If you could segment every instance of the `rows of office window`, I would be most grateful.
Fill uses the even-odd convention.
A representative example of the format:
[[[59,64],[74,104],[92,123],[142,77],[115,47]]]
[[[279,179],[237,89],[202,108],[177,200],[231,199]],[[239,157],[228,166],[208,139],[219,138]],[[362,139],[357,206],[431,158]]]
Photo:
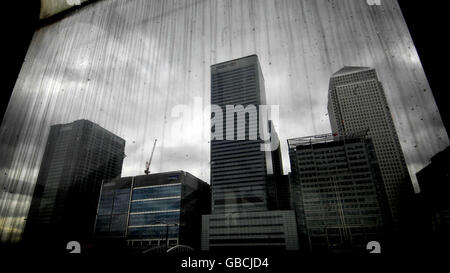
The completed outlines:
[[[98,215],[118,214],[123,213],[127,213],[129,204],[130,191],[129,187],[124,189],[110,190],[104,190],[102,194],[100,199],[98,211]]]
[[[301,168],[298,169],[301,171],[325,171],[330,170],[347,169],[353,167],[366,166],[369,164],[365,161],[361,161],[359,158],[356,162],[352,162],[346,163],[349,161],[339,162],[326,162],[320,163],[316,162],[315,164],[313,163],[309,163],[301,164]],[[329,164],[331,163],[336,163],[334,164]]]
[[[170,211],[155,213],[134,214],[130,214],[128,224],[130,227],[135,226],[155,225],[160,224],[178,224],[180,220],[180,212],[181,211],[178,210],[174,211]]]
[[[371,180],[365,179],[363,178],[370,178],[371,176],[370,174],[354,175],[348,175],[348,172],[341,172],[345,175],[336,175],[333,177],[329,177],[328,173],[320,175],[310,175],[306,173],[299,174],[300,179],[303,184],[317,183],[318,186],[335,185],[336,183],[339,185],[351,185],[354,180],[356,184],[371,183]],[[325,182],[333,181],[333,183],[325,183]],[[314,187],[314,185],[310,185],[310,187]],[[308,178],[312,176],[314,178]]]
[[[336,180],[341,179],[350,179],[349,176],[341,176],[348,174],[348,173],[347,169],[343,171],[331,171],[326,173],[318,174],[314,172],[304,173],[300,174],[300,178],[302,182],[302,183],[315,182],[320,182],[318,177],[322,176],[335,175],[336,179]],[[372,177],[370,173],[365,173],[367,174],[360,174],[352,175],[351,178],[354,179],[359,179],[370,178]],[[314,177],[311,179],[306,179],[306,178]]]
[[[374,132],[370,134],[373,136],[382,137],[386,135],[380,132],[381,131],[390,129],[383,120],[375,118],[374,119],[373,117],[368,119],[369,122],[370,120],[370,127]],[[367,124],[368,124],[367,120],[365,120],[359,118],[355,120],[347,119],[346,124],[348,129],[349,128],[367,128]]]
[[[352,116],[359,114],[364,116],[371,117],[380,118],[385,117],[386,112],[385,111],[385,105],[381,104],[384,102],[380,98],[374,95],[364,98],[364,103],[363,105],[361,99],[352,95],[352,89],[346,88],[341,91],[349,92],[346,94],[341,94],[345,96],[345,100],[341,102],[341,106],[343,106],[344,113],[348,113]],[[368,115],[369,112],[365,112],[363,111],[369,109],[376,111],[372,114]]]
[[[367,158],[364,156],[350,156],[352,157],[344,158],[346,157],[332,158],[333,157],[328,158],[328,160],[319,159],[308,161],[301,159],[300,164],[303,165],[313,165],[334,164],[333,167],[339,167],[343,165],[337,163],[345,163],[350,162],[350,164],[358,164],[351,161],[356,161],[361,162],[359,161],[363,160]]]
[[[347,157],[346,159],[345,154],[338,154],[340,155],[324,157],[322,155],[319,159],[319,157],[307,156],[301,156],[303,155],[298,156],[298,160],[300,165],[322,164],[339,163],[346,163],[347,161]]]
[[[260,197],[256,196],[245,196],[243,197],[238,197],[226,199],[218,199],[214,200],[214,204],[217,205],[228,205],[232,204],[251,203],[255,203],[264,202],[264,199]],[[234,193],[230,193],[227,195],[231,195]]]
[[[113,236],[125,236],[126,230],[127,219],[128,215],[126,214],[117,214],[113,215],[101,215],[97,216],[96,224],[95,229],[95,234],[98,236],[106,235]]]
[[[254,166],[254,163],[250,162],[236,162],[231,161],[227,162],[215,162],[214,166],[214,170],[216,171],[223,170],[231,169],[230,170],[246,168],[249,167]],[[257,156],[256,158],[258,158]]]
[[[219,82],[213,82],[213,88],[211,96],[212,95],[220,95],[219,90],[221,91],[225,91],[229,90],[230,91],[238,89],[235,87],[243,88],[247,87],[247,88],[255,90],[257,90],[252,88],[254,88],[256,83],[255,77],[252,75],[249,76],[229,79],[227,80],[223,80]]]
[[[332,78],[332,84],[337,85],[343,85],[347,84],[361,81],[361,82],[369,80],[375,80],[376,76],[376,74],[374,70],[367,70],[369,71],[364,71],[362,72],[344,75]]]
[[[380,168],[385,176],[387,177],[391,177],[393,178],[398,177],[402,177],[403,176],[403,172],[397,168],[393,166],[387,166],[389,167],[383,166],[380,167]]]
[[[179,211],[176,212],[172,212],[160,213],[141,215],[130,215],[128,220],[128,215],[124,214],[106,215],[98,216],[95,229],[95,233],[100,236],[103,235],[120,236],[124,236],[126,231],[127,219],[129,222],[130,229],[134,226],[153,225],[163,224],[162,225],[179,224]]]
[[[350,156],[355,156],[365,154],[365,149],[364,151],[363,147],[359,148],[351,148],[351,146],[349,146],[346,150],[344,149],[329,150],[325,151],[318,150],[314,150],[314,153],[310,152],[305,152],[299,153],[300,158],[305,159],[319,159],[339,157]]]
[[[243,148],[239,149],[225,149],[221,147],[219,149],[215,148],[215,154],[210,156],[212,157],[210,158],[224,158],[227,156],[233,156],[238,153],[239,154],[242,156],[255,156],[259,155],[258,151],[254,151],[253,147],[250,147],[246,149]]]
[[[264,190],[265,190],[265,186],[264,184],[256,185],[253,183],[239,183],[236,185],[231,186],[225,185],[218,185],[214,187],[213,191],[217,192],[224,191],[228,191],[237,189],[241,189],[245,188],[251,191]]]
[[[141,200],[158,198],[171,197],[176,197],[181,196],[181,185],[182,184],[178,183],[177,184],[173,184],[160,186],[156,186],[139,188],[136,188],[133,190],[132,201]]]
[[[257,144],[261,144],[255,141],[251,143],[246,143],[249,145],[235,146],[230,145],[224,146],[215,146],[213,147],[216,152],[220,154],[218,155],[221,156],[235,153],[239,152],[240,154],[244,154],[248,156],[253,155],[257,155],[257,153],[252,152],[252,148],[253,150]],[[245,144],[245,141],[241,141],[237,140],[240,142],[244,142]],[[224,132],[225,136],[226,132]],[[242,152],[240,151],[243,150]]]
[[[223,191],[227,191],[228,190],[227,186],[234,187],[233,189],[240,189],[244,188],[248,190],[249,190],[253,189],[253,185],[255,190],[259,190],[261,186],[265,186],[262,180],[261,179],[261,175],[256,175],[254,176],[246,177],[242,177],[242,176],[235,179],[235,181],[231,180],[225,180],[225,178],[215,178],[212,180],[212,184],[214,182],[215,187],[213,187],[212,191],[218,191],[222,190]],[[251,189],[247,187],[252,187]],[[238,183],[235,182],[240,182]]]
[[[247,159],[257,159],[261,157],[260,153],[256,152],[253,152],[248,149],[245,149],[244,153],[239,151],[245,148],[243,148],[239,149],[222,147],[214,147],[212,148],[215,152],[220,153],[218,156],[215,156],[211,155],[211,158],[227,159],[236,158],[236,156],[234,156],[234,153],[237,153],[241,156],[237,158],[241,158],[244,157]],[[227,162],[236,162],[232,160],[228,160],[230,161],[224,161]]]
[[[333,168],[333,166],[328,166],[324,167],[317,167],[299,168],[299,169],[305,176],[302,177],[309,177],[307,176],[309,173],[310,177],[316,176],[316,175],[321,173],[336,174],[345,174],[350,172],[353,173],[360,173],[369,172],[370,168],[352,168],[348,169],[347,166],[342,166],[338,168]],[[358,177],[354,176],[352,177],[356,178]]]
[[[341,198],[349,197],[366,196],[371,196],[375,195],[375,191],[370,191],[368,192],[356,192],[358,193],[350,192],[330,193],[304,193],[304,198],[335,198],[339,196]]]
[[[212,81],[215,81],[225,77],[235,76],[239,76],[244,75],[247,73],[255,72],[255,66],[251,65],[251,66],[244,67],[237,69],[228,71],[224,71],[217,73],[213,73],[211,77]]]
[[[130,227],[128,228],[127,237],[130,238],[147,238],[145,239],[154,238],[163,238],[167,237],[171,238],[175,237],[178,238],[179,230],[179,226],[177,225],[164,225],[166,224],[158,226],[142,227]]]
[[[320,200],[322,201],[314,200],[305,200],[304,205],[305,203],[305,211],[322,211],[322,213],[325,208],[328,209],[337,209],[341,207],[345,209],[351,209],[372,208],[379,208],[379,206],[377,202],[367,203],[355,203],[341,204],[337,205],[337,202],[330,202],[333,200]]]
[[[140,247],[147,249],[152,247],[163,246],[165,247],[167,243],[168,244],[170,248],[171,247],[178,245],[178,239],[168,239],[170,240],[162,239],[155,239],[141,240],[137,239],[139,240],[128,240],[127,242],[127,246],[135,248],[142,248]]]
[[[246,244],[256,244],[260,243],[265,245],[274,243],[283,244],[285,243],[285,238],[283,237],[281,238],[250,238],[242,239],[244,238],[232,239],[210,239],[209,243],[212,244],[234,244],[236,243],[241,244],[245,243]]]
[[[245,107],[247,105],[257,105],[258,103],[258,98],[254,95],[246,93],[245,93],[240,94],[227,96],[220,96],[216,98],[212,98],[212,102],[220,106],[225,113],[226,109],[226,105],[232,105],[237,104],[242,105]],[[246,121],[246,124],[248,124],[248,121]]]
[[[217,226],[212,225],[211,224],[210,229],[220,229],[239,228],[249,228],[268,227],[281,227],[285,225],[278,223],[274,223],[272,224],[246,224],[228,225],[215,225]]]
[[[252,176],[259,177],[264,174],[265,168],[262,164],[262,163],[257,161],[250,165],[246,165],[250,168],[248,168],[247,172],[243,171],[240,172],[236,170],[242,169],[245,170],[244,168],[237,168],[233,170],[229,170],[225,169],[217,170],[215,168],[213,174],[212,172],[212,177],[223,178],[223,180],[232,180],[232,178],[238,176],[244,177],[248,177]],[[233,177],[232,177],[229,175],[233,175]],[[251,169],[250,166],[251,166],[253,167]]]
[[[219,169],[215,169],[212,175],[212,177],[216,177],[221,176],[225,174],[230,174],[234,175],[245,174],[256,172],[261,172],[259,173],[264,174],[265,168],[261,167],[263,166],[253,165],[254,167],[247,168],[241,167],[228,168],[224,168],[220,170]]]
[[[133,193],[133,201],[131,205],[131,212],[136,212],[157,211],[179,209],[180,199],[179,197],[168,200],[145,200],[148,198],[155,198],[164,197],[168,195],[174,195],[180,196],[181,187],[179,183],[177,186],[163,187],[159,187],[143,189],[135,189],[136,195]],[[130,195],[130,189],[126,188],[126,189],[111,190],[111,191],[104,190],[99,203],[98,215],[116,214],[128,212]],[[139,201],[142,197],[145,201]]]
[[[378,146],[376,150],[378,156],[379,155],[381,157],[385,156],[391,159],[389,163],[392,164],[399,164],[397,163],[393,163],[396,162],[401,162],[401,161],[398,156],[396,152],[395,154],[396,149],[394,147],[390,146],[385,147],[380,145],[381,146]],[[382,162],[379,163],[382,164]],[[386,162],[385,164],[387,164]]]
[[[286,234],[283,232],[269,232],[263,231],[265,232],[247,232],[229,233],[230,232],[224,233],[215,233],[208,235],[211,237],[228,237],[233,235],[246,236],[272,236],[276,235],[280,236]]]
[[[260,210],[264,208],[264,209],[266,208],[266,204],[264,203],[246,203],[243,205],[237,205],[233,206],[233,210],[237,211],[241,211]],[[226,210],[226,207],[223,205],[216,205],[218,206],[213,209],[217,212]]]
[[[380,128],[382,129],[389,128],[389,124],[386,123],[387,119],[387,115],[377,109],[367,109],[367,107],[364,108],[364,106],[358,105],[358,101],[353,104],[349,104],[345,103],[341,104],[346,108],[343,109],[343,113],[346,117],[346,125],[348,126],[358,124],[366,124],[370,122],[373,131],[376,128]],[[376,111],[378,114],[371,114]],[[370,113],[370,115],[367,114]],[[365,127],[360,127],[363,128]]]
[[[313,227],[315,228],[310,228],[308,231],[309,235],[320,235],[325,234],[336,235],[344,233],[343,228],[335,227]],[[381,227],[373,226],[375,227],[349,227],[350,230],[352,234],[361,234],[361,233],[365,234],[369,234],[373,232],[384,232],[383,228]]]
[[[341,85],[335,88],[339,91],[344,91],[346,92],[342,94],[346,96],[347,102],[349,101],[351,102],[358,101],[358,95],[363,95],[372,103],[377,103],[377,99],[382,98],[379,96],[379,92],[374,93],[373,90],[378,90],[379,86],[378,82],[374,80],[369,80],[371,81],[368,81],[352,83],[345,85]]]
[[[314,158],[326,158],[343,156],[348,155],[354,155],[363,154],[364,152],[364,148],[361,144],[357,146],[347,146],[346,149],[342,148],[331,150],[302,150],[302,152],[298,154],[301,158],[310,159],[314,156]]]
[[[233,219],[222,218],[222,219],[214,221],[210,221],[211,226],[215,228],[225,228],[248,227],[279,227],[284,225],[286,221],[285,222],[286,219],[283,221],[280,219],[273,218],[261,219],[237,220]],[[244,230],[237,230],[236,232],[240,233],[240,232]]]
[[[248,80],[252,81],[255,80],[255,72],[253,68],[245,73],[224,75],[224,73],[217,74],[216,73],[214,78],[214,75],[211,82],[214,86],[219,85],[227,82],[236,81],[244,81]]]
[[[322,205],[318,205],[310,206],[312,204],[309,202],[316,202],[316,198],[312,198],[312,200],[308,200],[308,198],[305,198],[304,203],[308,205],[311,210],[315,210],[314,209],[318,210],[323,209],[323,206],[332,208],[335,204],[339,204],[340,207],[343,203],[359,203],[360,205],[364,203],[369,204],[377,204],[378,200],[373,196],[369,196],[371,197],[359,198],[344,198],[340,200],[337,200],[333,198],[331,198],[320,203]]]
[[[255,93],[256,89],[255,84],[255,82],[235,83],[230,84],[217,86],[215,91],[213,91],[211,95],[214,102],[218,99],[216,98],[221,98],[225,95],[227,95],[242,94],[242,90],[251,95]]]
[[[220,218],[212,218],[208,221],[213,222],[215,222],[227,220],[232,220],[230,221],[239,220],[256,220],[273,219],[279,219],[283,217],[280,215],[276,215],[278,216],[261,216],[243,217],[238,217]]]
[[[131,203],[130,212],[131,213],[155,212],[164,211],[176,210],[180,208],[180,197],[173,197],[164,199],[146,200],[143,201],[139,200],[135,200]]]
[[[312,226],[325,225],[341,225],[345,224],[350,225],[378,225],[382,224],[382,219],[378,217],[372,217],[368,216],[370,217],[364,217],[346,218],[344,224],[339,218],[333,219],[319,220],[321,219],[315,220],[307,220],[308,224],[308,225]]]
[[[252,171],[254,172],[249,172],[231,176],[232,175],[226,172],[222,175],[212,175],[212,178],[213,176],[215,182],[221,181],[221,182],[225,183],[229,182],[231,184],[236,184],[237,181],[235,181],[239,176],[240,182],[241,182],[245,181],[240,179],[246,179],[244,180],[248,182],[253,181],[258,181],[264,174],[263,172],[259,171]]]
[[[353,183],[343,184],[337,184],[337,183],[334,185],[330,184],[326,185],[322,185],[314,187],[303,187],[303,192],[307,194],[310,193],[324,193],[338,191],[336,190],[343,191],[353,191],[372,190],[374,186],[368,185],[370,186],[354,186]]]
[[[352,235],[350,238],[338,236],[334,235],[312,236],[310,238],[311,245],[314,252],[319,251],[326,251],[329,249],[338,249],[343,246],[349,244],[355,247],[355,249],[359,248],[360,249],[364,249],[368,241],[379,241],[381,240],[376,238],[383,238],[380,236],[380,232],[376,232],[372,234],[370,234],[367,232],[360,234],[354,234],[352,231]]]
[[[379,215],[381,210],[377,209],[370,209],[360,210],[358,207],[357,209],[351,210],[344,210],[343,213],[346,216],[356,216],[361,215],[365,216],[370,215]],[[309,219],[325,217],[337,217],[341,214],[337,211],[329,211],[325,212],[321,211],[313,211],[309,212],[305,212],[305,216]]]

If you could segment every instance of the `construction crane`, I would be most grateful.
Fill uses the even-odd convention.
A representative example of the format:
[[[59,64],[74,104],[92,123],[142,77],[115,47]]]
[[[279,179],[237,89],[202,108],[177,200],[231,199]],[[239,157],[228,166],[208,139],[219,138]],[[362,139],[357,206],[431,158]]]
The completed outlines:
[[[156,145],[157,139],[155,139],[153,147],[150,158],[149,157],[149,161],[146,162],[146,170],[145,168],[144,172],[146,175],[150,174],[150,171],[149,170],[153,156]]]

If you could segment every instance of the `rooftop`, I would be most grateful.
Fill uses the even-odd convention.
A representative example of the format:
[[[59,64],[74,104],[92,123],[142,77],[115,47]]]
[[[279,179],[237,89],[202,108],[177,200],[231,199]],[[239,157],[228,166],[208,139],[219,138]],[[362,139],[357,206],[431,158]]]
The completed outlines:
[[[289,148],[290,149],[305,145],[309,146],[310,145],[322,143],[326,143],[345,140],[356,139],[366,138],[368,130],[363,130],[365,131],[360,131],[352,133],[345,135],[340,135],[336,133],[325,134],[321,135],[310,136],[297,138],[287,140]]]
[[[333,77],[347,75],[345,74],[350,74],[364,71],[373,69],[369,67],[350,66],[346,66],[341,69],[333,74]]]

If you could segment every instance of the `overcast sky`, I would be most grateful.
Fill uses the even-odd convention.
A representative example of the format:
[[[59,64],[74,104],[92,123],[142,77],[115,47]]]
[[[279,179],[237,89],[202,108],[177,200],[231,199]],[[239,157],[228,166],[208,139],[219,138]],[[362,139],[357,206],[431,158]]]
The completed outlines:
[[[429,158],[449,145],[449,141],[411,38],[396,1],[386,0],[379,6],[370,6],[363,0],[313,0],[207,1],[106,0],[91,4],[57,22],[40,29],[35,33],[0,130],[0,166],[2,171],[0,205],[0,234],[4,240],[21,230],[39,169],[50,125],[71,122],[78,119],[89,119],[126,140],[126,158],[123,165],[122,176],[142,175],[155,139],[159,139],[151,168],[152,172],[186,170],[209,183],[209,141],[210,65],[252,54],[258,54],[264,76],[268,104],[280,106],[280,119],[276,127],[282,143],[284,172],[290,171],[286,140],[290,138],[327,133],[331,131],[327,111],[328,86],[330,75],[345,66],[366,66],[375,68],[384,87],[409,170],[412,176],[429,162]],[[181,118],[171,117],[171,111],[178,105],[186,105],[192,113]]]

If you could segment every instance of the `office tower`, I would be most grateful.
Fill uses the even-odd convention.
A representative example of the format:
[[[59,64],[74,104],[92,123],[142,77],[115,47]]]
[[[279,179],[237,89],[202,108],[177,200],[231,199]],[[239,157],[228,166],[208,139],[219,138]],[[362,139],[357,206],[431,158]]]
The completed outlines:
[[[390,224],[390,211],[387,205],[387,198],[372,141],[366,137],[366,131],[361,133],[345,136],[321,135],[292,139],[288,140],[290,158],[293,180],[293,200],[296,211],[300,239],[302,244],[308,245],[311,251],[349,251],[358,250],[364,252],[366,244],[371,241],[382,242]]]
[[[40,247],[48,246],[56,251],[60,250],[65,251],[67,241],[78,241],[82,244],[92,236],[97,205],[102,179],[111,178],[120,176],[124,157],[125,140],[119,137],[90,121],[86,120],[79,120],[68,124],[62,124],[51,126],[30,209],[24,233],[24,240],[30,243],[41,240],[46,243]],[[52,242],[59,243],[58,247],[51,245]]]
[[[218,250],[228,247],[240,247],[266,247],[286,249],[298,249],[296,233],[295,215],[293,211],[277,211],[278,206],[281,202],[277,201],[283,194],[281,167],[281,159],[279,147],[273,147],[272,151],[265,151],[261,149],[261,144],[266,143],[260,134],[259,127],[266,123],[271,133],[273,143],[278,141],[271,121],[262,121],[259,111],[260,107],[266,104],[264,80],[257,56],[252,55],[211,66],[211,104],[221,107],[223,114],[222,132],[215,126],[214,131],[219,137],[211,141],[211,175],[212,197],[212,215],[203,215],[202,234],[202,250]],[[239,123],[237,117],[252,108],[256,109],[253,118],[250,112],[245,119],[245,123]],[[237,115],[227,115],[226,111],[230,106],[235,107],[241,105],[241,109],[236,111]],[[237,138],[240,134],[245,136],[244,140]],[[232,132],[227,134],[227,129]],[[217,112],[211,115],[216,116]]]
[[[119,246],[121,242],[134,249],[144,250],[159,246],[170,247],[177,245],[186,245],[197,250],[200,248],[201,226],[201,215],[210,213],[210,186],[206,183],[185,171],[177,171],[173,172],[159,173],[145,175],[105,180],[102,185],[97,214],[95,229],[95,237],[100,243],[114,240]]]
[[[256,55],[250,56],[211,66],[211,104],[219,106],[223,111],[223,140],[211,140],[211,178],[213,205],[213,213],[220,213],[245,210],[250,211],[263,211],[268,209],[268,201],[266,195],[266,187],[268,168],[272,162],[268,160],[268,154],[260,149],[261,144],[259,128],[259,112],[257,112],[256,124],[246,123],[244,128],[234,120],[227,120],[226,115],[226,105],[255,106],[257,111],[260,105],[266,105],[263,76]],[[234,139],[227,139],[227,126],[234,126]],[[256,128],[257,140],[251,140],[249,136],[249,128]],[[245,130],[245,140],[237,140],[237,132]]]
[[[384,182],[395,227],[398,228],[400,223],[401,211],[408,208],[402,208],[402,203],[405,203],[413,193],[413,189],[401,147],[381,82],[378,79],[375,69],[364,67],[345,67],[333,74],[330,81],[329,90],[328,111],[333,132],[341,135],[355,132],[363,130],[369,130],[368,135],[373,141],[381,172],[382,178]]]

